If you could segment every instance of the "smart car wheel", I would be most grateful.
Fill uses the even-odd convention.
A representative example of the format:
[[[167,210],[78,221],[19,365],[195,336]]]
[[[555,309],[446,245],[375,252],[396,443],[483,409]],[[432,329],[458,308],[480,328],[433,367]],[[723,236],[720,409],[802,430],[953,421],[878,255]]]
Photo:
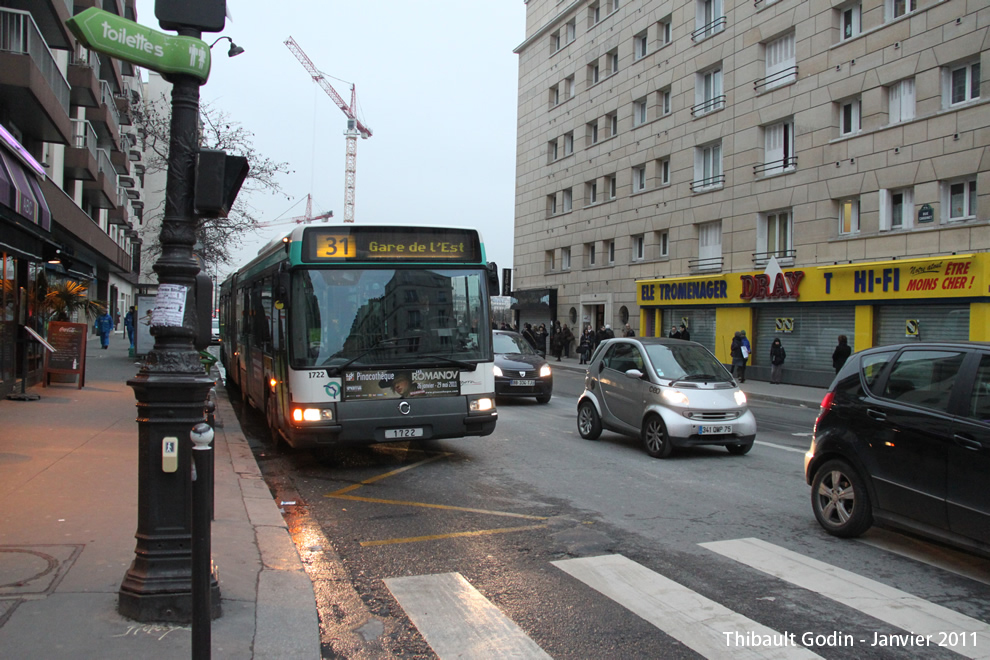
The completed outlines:
[[[871,503],[863,479],[849,464],[841,460],[831,460],[819,467],[815,474],[812,484],[812,503],[814,513],[819,523],[828,533],[838,537],[846,538],[859,536],[872,525]]]
[[[650,456],[656,458],[667,458],[671,453],[673,448],[666,430],[665,424],[659,415],[653,414],[647,417],[643,424],[641,435],[645,449]]]
[[[746,443],[740,443],[730,444],[726,445],[726,448],[730,454],[737,455],[745,455],[751,450],[753,446],[753,441]]]
[[[593,404],[588,401],[584,401],[579,405],[577,422],[579,433],[583,439],[594,440],[600,436],[602,429],[601,420]]]

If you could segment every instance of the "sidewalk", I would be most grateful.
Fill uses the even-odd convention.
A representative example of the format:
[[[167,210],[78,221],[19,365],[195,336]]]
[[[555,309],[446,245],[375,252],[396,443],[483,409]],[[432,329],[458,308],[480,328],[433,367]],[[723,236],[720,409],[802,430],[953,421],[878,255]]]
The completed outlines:
[[[771,384],[765,381],[755,381],[748,378],[745,383],[741,384],[741,388],[750,400],[771,402],[792,405],[803,406],[815,409],[819,407],[826,392],[825,388],[810,387],[788,384]],[[560,362],[549,355],[548,360],[552,368],[569,370],[583,373],[587,370],[587,365],[581,365],[577,357],[562,358]]]
[[[189,625],[135,623],[116,612],[119,586],[134,557],[137,522],[138,451],[135,394],[125,383],[137,373],[138,365],[128,354],[126,340],[115,332],[109,350],[102,350],[96,337],[88,341],[86,386],[78,390],[75,383],[28,388],[40,401],[0,400],[0,583],[0,658],[78,658],[83,659],[190,658],[191,636]],[[225,394],[217,397],[215,449],[215,519],[212,526],[212,555],[219,574],[223,615],[212,624],[212,658],[320,658],[320,635],[314,592],[280,512],[267,487]]]

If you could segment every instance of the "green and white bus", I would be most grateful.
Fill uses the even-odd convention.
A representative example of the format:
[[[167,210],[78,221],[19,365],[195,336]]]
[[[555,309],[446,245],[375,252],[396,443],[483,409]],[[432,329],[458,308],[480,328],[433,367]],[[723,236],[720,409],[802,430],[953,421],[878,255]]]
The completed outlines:
[[[257,257],[227,279],[220,287],[221,357],[229,381],[239,388],[244,401],[264,412],[272,435],[295,448],[488,435],[494,431],[496,419],[489,296],[498,294],[496,264],[487,262],[480,232],[467,228],[394,226],[306,226],[262,249]]]

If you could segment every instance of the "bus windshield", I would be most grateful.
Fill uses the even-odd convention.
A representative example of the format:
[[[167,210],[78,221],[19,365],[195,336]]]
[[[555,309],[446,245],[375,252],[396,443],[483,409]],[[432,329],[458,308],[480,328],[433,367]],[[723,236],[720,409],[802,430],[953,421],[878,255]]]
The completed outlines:
[[[485,274],[482,270],[405,268],[387,269],[342,268],[297,270],[293,273],[290,318],[291,363],[295,367],[351,367],[358,369],[405,365],[466,363],[461,367],[492,359]]]

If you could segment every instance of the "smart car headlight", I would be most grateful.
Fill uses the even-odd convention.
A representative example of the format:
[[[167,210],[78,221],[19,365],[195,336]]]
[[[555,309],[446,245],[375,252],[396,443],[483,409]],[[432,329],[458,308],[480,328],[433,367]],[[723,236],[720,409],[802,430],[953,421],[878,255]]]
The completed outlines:
[[[688,406],[690,402],[688,396],[679,390],[671,389],[663,389],[662,396],[669,404],[680,406]]]
[[[734,397],[737,405],[742,406],[746,405],[747,401],[746,394],[742,391],[737,389],[734,393]]]

